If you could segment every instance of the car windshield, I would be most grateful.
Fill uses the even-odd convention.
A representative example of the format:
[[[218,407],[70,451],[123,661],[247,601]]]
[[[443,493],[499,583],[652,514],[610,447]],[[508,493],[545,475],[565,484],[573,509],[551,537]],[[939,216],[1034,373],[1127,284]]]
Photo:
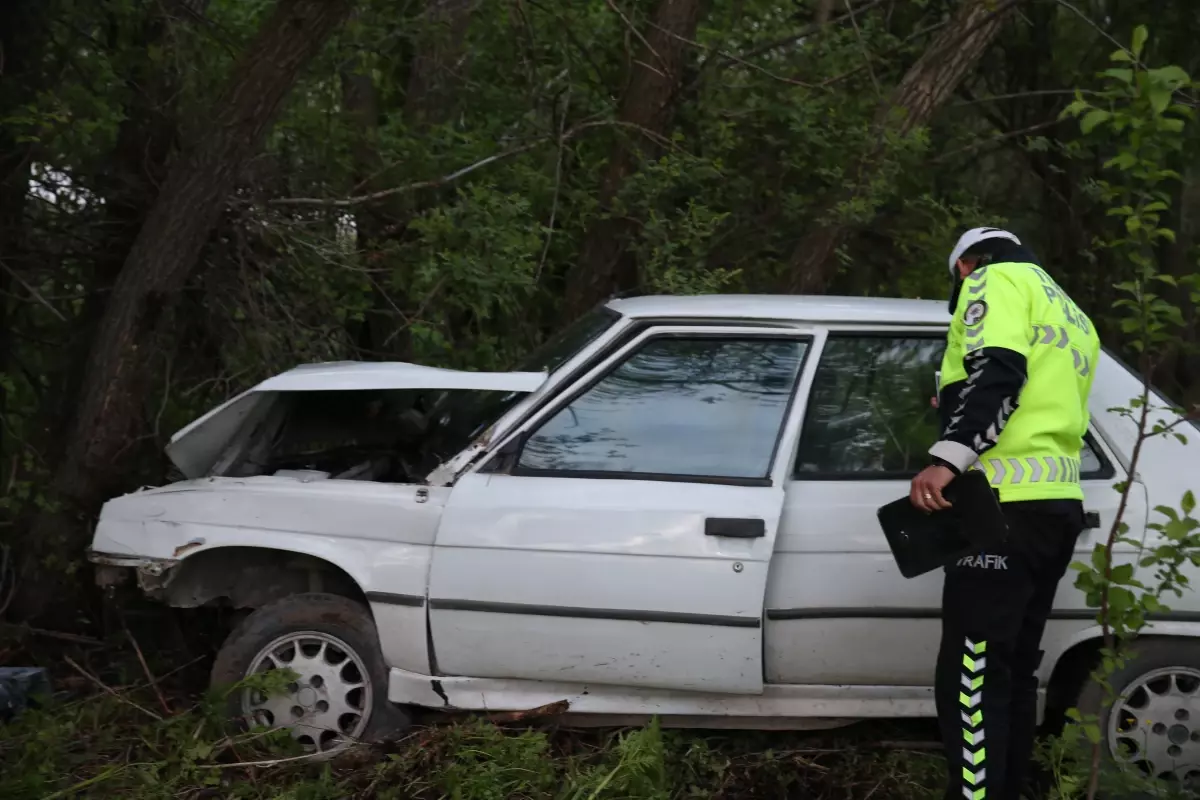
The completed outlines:
[[[524,393],[462,392],[449,397],[439,418],[443,431],[444,443],[442,448],[447,457],[463,449],[518,402]],[[514,369],[518,371],[545,372],[552,375],[567,362],[606,332],[616,323],[621,316],[604,305],[586,314],[536,348],[518,362]]]
[[[607,307],[601,306],[584,315],[564,329],[550,338],[519,361],[514,368],[517,371],[544,371],[552,373],[610,328],[619,318],[618,314]]]

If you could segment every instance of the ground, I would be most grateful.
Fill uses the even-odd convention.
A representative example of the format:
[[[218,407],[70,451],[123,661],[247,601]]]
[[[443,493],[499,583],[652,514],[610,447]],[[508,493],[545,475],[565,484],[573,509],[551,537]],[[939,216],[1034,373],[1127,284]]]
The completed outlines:
[[[353,750],[330,763],[316,764],[296,754],[286,737],[231,731],[219,714],[220,701],[203,692],[216,631],[174,612],[119,615],[109,635],[94,640],[12,627],[5,629],[0,650],[0,665],[40,665],[49,668],[56,694],[51,703],[0,726],[0,796],[9,800],[65,798],[296,800],[420,800],[438,798],[461,800],[598,800],[602,798],[804,798],[808,800],[917,800],[939,796],[943,768],[933,723],[865,723],[829,733],[756,733],[659,730],[656,724],[640,729],[570,730],[529,720],[498,722],[474,717],[425,719],[401,741]]]

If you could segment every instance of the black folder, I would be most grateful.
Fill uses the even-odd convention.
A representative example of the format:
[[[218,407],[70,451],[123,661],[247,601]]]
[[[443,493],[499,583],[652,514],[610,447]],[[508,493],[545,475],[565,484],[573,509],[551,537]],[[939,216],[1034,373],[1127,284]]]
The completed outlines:
[[[1007,539],[1008,527],[996,493],[983,471],[973,470],[956,477],[943,491],[943,497],[952,504],[952,508],[928,513],[914,507],[907,495],[882,507],[876,512],[900,573],[907,578],[912,578],[949,564],[971,553],[983,551],[1001,544]]]

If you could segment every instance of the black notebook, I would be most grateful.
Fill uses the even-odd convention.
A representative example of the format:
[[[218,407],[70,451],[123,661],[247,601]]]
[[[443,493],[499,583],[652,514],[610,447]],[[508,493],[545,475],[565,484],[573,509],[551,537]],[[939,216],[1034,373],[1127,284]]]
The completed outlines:
[[[985,473],[975,470],[956,477],[943,491],[943,497],[952,504],[952,508],[928,513],[914,507],[907,496],[881,507],[877,513],[883,531],[901,574],[908,579],[944,566],[966,555],[996,546],[1006,540],[1008,529],[997,492],[991,487]]]

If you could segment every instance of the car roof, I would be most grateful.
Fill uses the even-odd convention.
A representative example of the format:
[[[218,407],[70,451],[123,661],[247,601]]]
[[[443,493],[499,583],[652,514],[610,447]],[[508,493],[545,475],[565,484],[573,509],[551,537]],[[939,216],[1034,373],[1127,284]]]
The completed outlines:
[[[869,323],[946,325],[950,317],[946,301],[891,298],[865,298],[861,297],[736,294],[738,295],[642,296],[612,300],[608,305],[614,311],[632,318],[707,318],[798,321],[821,323]]]

